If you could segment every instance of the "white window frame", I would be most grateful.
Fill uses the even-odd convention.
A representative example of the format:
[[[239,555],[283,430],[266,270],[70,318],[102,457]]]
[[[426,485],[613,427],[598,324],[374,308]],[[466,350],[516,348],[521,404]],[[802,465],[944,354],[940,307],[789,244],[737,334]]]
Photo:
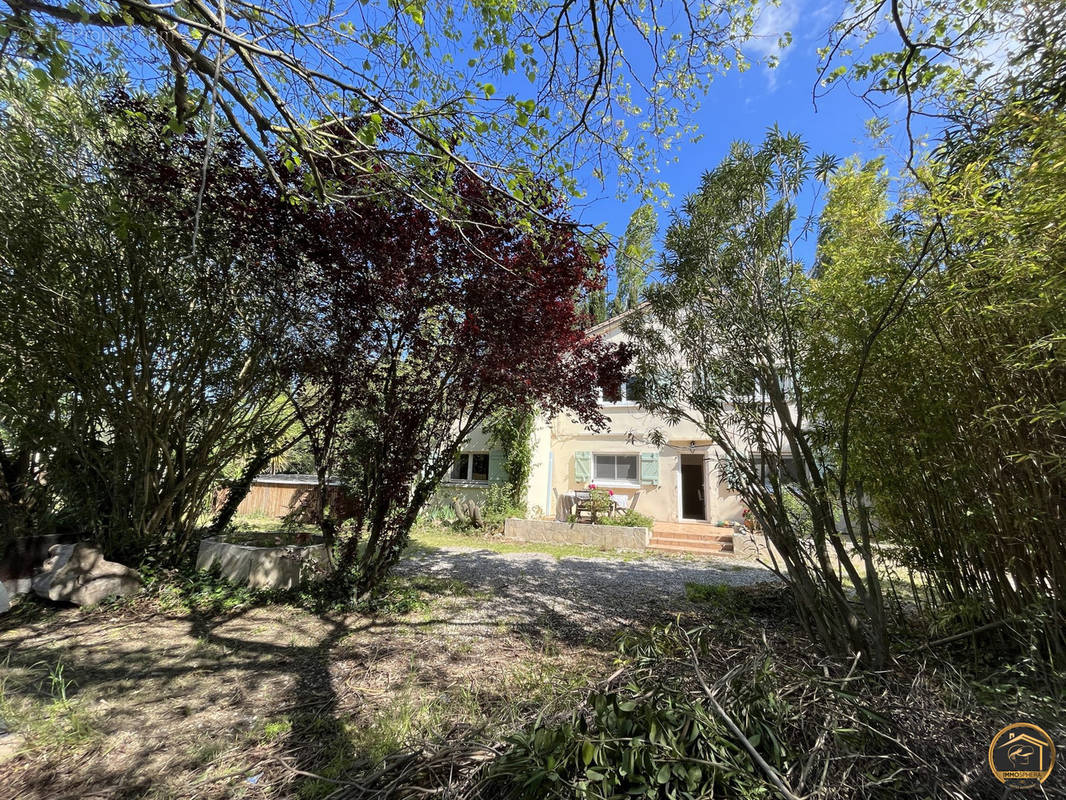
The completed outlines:
[[[592,453],[591,482],[596,485],[611,488],[641,488],[641,459],[639,454],[623,453]],[[633,459],[635,464],[635,479],[631,481],[612,479],[601,479],[597,477],[597,459],[606,457],[615,458],[624,458]]]
[[[598,398],[600,406],[609,407],[632,406],[638,405],[638,401],[629,397],[629,385],[631,381],[635,380],[636,376],[630,375],[622,383],[620,389],[620,399],[616,401],[605,400],[603,387],[598,389]]]
[[[467,463],[465,476],[461,478],[455,478],[452,474],[455,463],[454,461],[448,472],[447,476],[444,482],[454,484],[466,484],[482,486],[490,484],[489,476],[491,473],[491,454],[487,451],[462,451],[456,454],[456,460],[467,455]],[[483,455],[489,462],[486,472],[486,477],[484,480],[472,478],[474,456]]]
[[[761,381],[755,381],[754,393],[742,395],[730,394],[726,400],[734,405],[742,403],[769,403],[769,396]],[[792,378],[786,366],[774,368],[779,376],[779,381],[787,402],[794,403],[794,388]]]

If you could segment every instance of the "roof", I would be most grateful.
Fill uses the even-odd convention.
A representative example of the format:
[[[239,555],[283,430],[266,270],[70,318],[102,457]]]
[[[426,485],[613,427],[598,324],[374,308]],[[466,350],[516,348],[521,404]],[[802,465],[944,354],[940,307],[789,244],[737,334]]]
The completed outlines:
[[[315,475],[305,474],[261,474],[254,479],[253,483],[258,484],[303,485],[313,486],[317,484],[317,479]],[[341,481],[334,479],[328,479],[328,485],[340,485]]]
[[[633,308],[625,311],[593,326],[587,329],[586,333],[591,334],[597,334],[612,327],[629,316],[641,311],[649,305],[649,301],[645,300]]]
[[[1048,747],[1048,742],[1029,735],[1025,733],[1016,733],[1014,736],[998,745],[998,747],[1004,747],[1015,743],[1019,741],[1023,741],[1031,744],[1038,745],[1043,748]]]

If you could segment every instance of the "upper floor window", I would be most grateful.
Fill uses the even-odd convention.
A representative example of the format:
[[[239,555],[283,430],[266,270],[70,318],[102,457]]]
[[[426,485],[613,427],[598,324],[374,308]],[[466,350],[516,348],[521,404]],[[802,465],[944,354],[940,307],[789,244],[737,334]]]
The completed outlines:
[[[620,386],[609,389],[600,388],[600,404],[617,406],[626,405],[635,405],[639,402],[638,397],[638,382],[636,376],[630,376]]]
[[[730,398],[735,402],[755,403],[759,402],[766,403],[770,397],[763,379],[758,379],[752,374],[739,375],[730,390]],[[793,395],[793,384],[791,371],[786,367],[779,367],[774,369],[775,375],[775,382],[787,401],[792,401]]]

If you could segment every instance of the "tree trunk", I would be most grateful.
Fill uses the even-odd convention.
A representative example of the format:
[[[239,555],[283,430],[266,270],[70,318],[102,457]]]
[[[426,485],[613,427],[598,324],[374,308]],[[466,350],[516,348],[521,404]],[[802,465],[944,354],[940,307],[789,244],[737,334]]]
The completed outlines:
[[[246,465],[237,481],[228,487],[228,493],[222,506],[216,514],[208,529],[209,536],[218,536],[230,523],[238,507],[248,494],[254,480],[269,463],[273,455],[270,451],[258,451]]]

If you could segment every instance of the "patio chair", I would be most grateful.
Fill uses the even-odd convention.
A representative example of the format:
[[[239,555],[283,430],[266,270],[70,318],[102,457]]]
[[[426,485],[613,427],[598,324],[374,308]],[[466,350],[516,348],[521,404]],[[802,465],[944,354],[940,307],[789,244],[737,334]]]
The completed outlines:
[[[617,501],[618,494],[615,496],[615,500],[613,503],[608,515],[612,516],[616,513],[623,513],[628,510],[633,509],[640,494],[640,490],[638,490],[631,495],[626,495],[628,499],[624,510]]]
[[[595,519],[595,514],[593,505],[591,492],[586,490],[578,490],[573,493],[574,497],[574,514],[576,523],[586,521],[592,523]],[[583,516],[588,518],[583,521]]]

